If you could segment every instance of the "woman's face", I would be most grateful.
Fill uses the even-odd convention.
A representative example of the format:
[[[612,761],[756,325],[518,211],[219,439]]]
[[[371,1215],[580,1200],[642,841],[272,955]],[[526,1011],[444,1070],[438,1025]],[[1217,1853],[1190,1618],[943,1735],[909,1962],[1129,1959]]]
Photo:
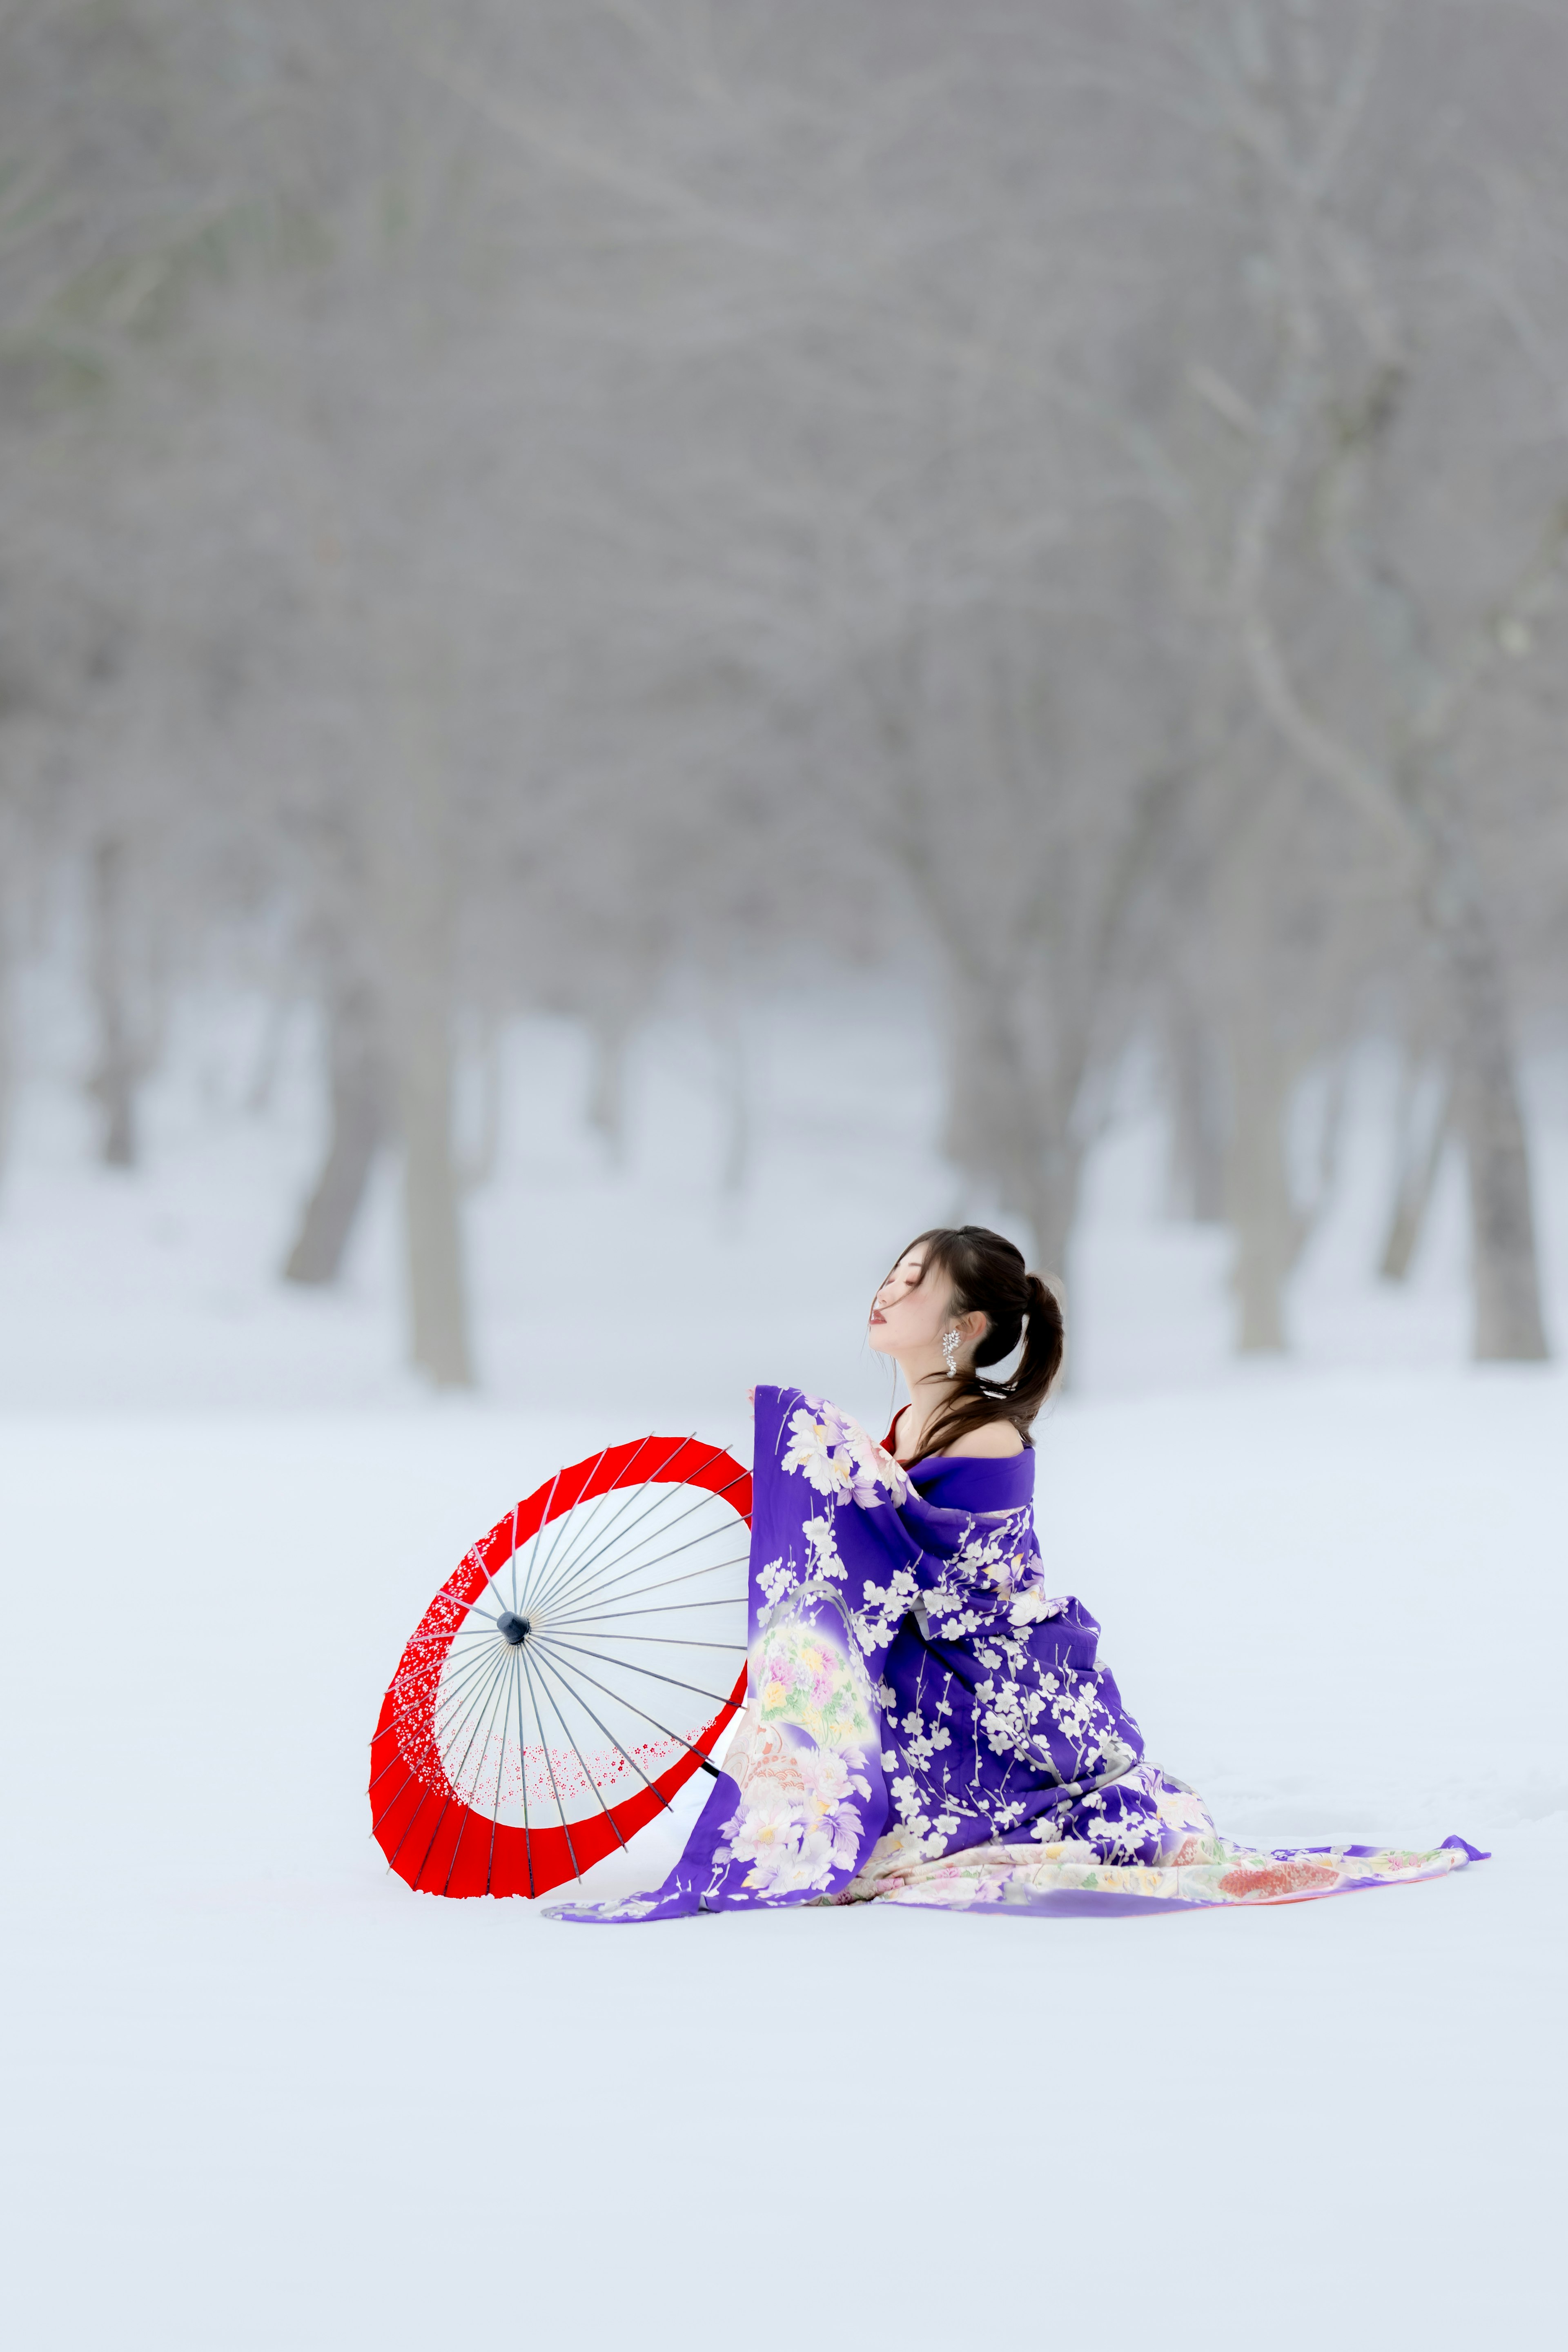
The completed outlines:
[[[912,1357],[935,1350],[948,1324],[949,1286],[935,1267],[929,1285],[922,1280],[925,1270],[923,1254],[916,1248],[900,1261],[876,1295],[869,1319],[868,1337],[872,1349],[897,1357]]]

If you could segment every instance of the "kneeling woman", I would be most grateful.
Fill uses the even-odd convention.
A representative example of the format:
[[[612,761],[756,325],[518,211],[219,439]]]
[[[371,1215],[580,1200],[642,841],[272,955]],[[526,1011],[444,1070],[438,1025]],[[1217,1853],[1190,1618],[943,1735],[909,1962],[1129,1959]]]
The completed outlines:
[[[711,1795],[675,1869],[659,1890],[619,1903],[563,1905],[554,1916],[575,1921],[635,1921],[711,1910],[873,1899],[952,1908],[994,1903],[1101,1911],[1294,1899],[1436,1874],[1480,1855],[1456,1837],[1432,1851],[1313,1848],[1254,1852],[1218,1836],[1199,1797],[1144,1757],[1142,1736],[1098,1654],[1099,1625],[1075,1598],[1047,1595],[1034,1528],[1032,1423],[1059,1370],[1064,1335],[1058,1301],[1003,1236],[971,1226],[929,1231],[906,1249],[872,1303],[869,1340],[902,1370],[910,1396],[880,1445],[832,1405],[795,1390],[755,1390],[749,1696]],[[1017,1352],[1012,1377],[986,1376]]]

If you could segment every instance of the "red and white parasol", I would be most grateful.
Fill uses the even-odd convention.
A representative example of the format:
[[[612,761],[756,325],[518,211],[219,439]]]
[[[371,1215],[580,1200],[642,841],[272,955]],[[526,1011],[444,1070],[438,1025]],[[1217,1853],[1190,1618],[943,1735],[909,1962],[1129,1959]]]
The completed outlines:
[[[708,1759],[744,1699],[751,1476],[725,1450],[686,1439],[647,1436],[559,1471],[473,1546],[437,1595],[406,1648],[384,1700],[371,1753],[372,1828],[392,1867],[417,1890],[449,1896],[542,1895],[626,1843]]]

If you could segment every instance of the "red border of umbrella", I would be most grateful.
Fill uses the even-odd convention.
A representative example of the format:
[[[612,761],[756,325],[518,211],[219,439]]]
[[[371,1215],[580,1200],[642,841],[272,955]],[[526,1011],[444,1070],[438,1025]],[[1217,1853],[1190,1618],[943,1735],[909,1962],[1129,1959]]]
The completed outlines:
[[[457,1793],[441,1762],[433,1717],[450,1645],[471,1604],[521,1546],[551,1519],[623,1484],[685,1484],[722,1495],[749,1527],[752,1506],[751,1476],[728,1453],[693,1438],[649,1437],[626,1443],[563,1469],[502,1517],[467,1554],[436,1596],[406,1647],[384,1696],[371,1749],[370,1797],[374,1836],[394,1870],[417,1891],[457,1898],[540,1895],[580,1874],[651,1821],[699,1769],[712,1772],[711,1750],[743,1703],[747,1669],[743,1662],[730,1696],[668,1768],[625,1800],[571,1824],[517,1826],[469,1807]]]

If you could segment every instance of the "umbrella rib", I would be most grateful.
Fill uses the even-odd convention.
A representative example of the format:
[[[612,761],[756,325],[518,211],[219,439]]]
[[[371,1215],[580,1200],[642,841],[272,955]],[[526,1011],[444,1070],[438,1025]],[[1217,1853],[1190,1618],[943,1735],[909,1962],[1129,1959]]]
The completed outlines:
[[[623,1538],[631,1534],[644,1522],[650,1514],[673,1495],[678,1495],[689,1486],[690,1480],[677,1480],[663,1486],[623,1532]],[[577,1565],[578,1576],[585,1574],[601,1559],[611,1540],[607,1535],[597,1549],[582,1559]],[[683,1447],[694,1441],[688,1437],[676,1442],[672,1451],[659,1465],[661,1470],[667,1467]],[[698,1470],[705,1470],[724,1453],[725,1448],[719,1446],[697,1466]],[[556,1596],[560,1587],[559,1578],[556,1585],[538,1596],[538,1602],[541,1606]],[[681,1514],[667,1524],[666,1532],[687,1514]],[[705,1501],[713,1490],[705,1489],[700,1499]],[[651,1483],[658,1485],[657,1477]],[[738,1483],[738,1478],[729,1484]],[[699,1507],[696,1503],[689,1507]]]
[[[436,1737],[437,1718],[444,1706],[447,1706],[472,1687],[473,1678],[481,1673],[485,1663],[483,1654],[478,1654],[459,1662],[458,1670],[448,1684],[445,1694],[438,1693],[430,1708],[430,1726],[432,1737]],[[382,1731],[389,1731],[405,1723],[421,1712],[421,1695],[416,1693],[405,1706],[395,1708]]]
[[[612,1664],[622,1669],[689,1691],[721,1706],[728,1703],[724,1698],[676,1678],[662,1675],[654,1670],[592,1650],[575,1637],[547,1635],[541,1638],[563,1646],[582,1651],[584,1654],[595,1657],[600,1662]]]
[[[533,1557],[537,1558],[540,1543],[546,1528],[550,1526],[551,1513],[563,1472],[559,1468],[552,1480],[540,1523],[530,1539],[533,1546]],[[513,1609],[517,1607],[516,1579],[517,1547],[515,1539],[515,1510],[513,1519],[512,1576]],[[560,1539],[562,1526],[571,1518],[568,1511],[563,1522],[557,1522],[552,1538],[551,1548],[552,1556]]]
[[[719,1501],[749,1474],[742,1471],[721,1489],[704,1488],[684,1511],[678,1512],[674,1517],[667,1520],[662,1528],[650,1532],[650,1536],[643,1539],[645,1543],[651,1538],[652,1532],[665,1538],[689,1517],[710,1502]],[[628,1555],[624,1551],[609,1561],[603,1559],[606,1546],[601,1546],[599,1550],[582,1561],[574,1591],[579,1594],[582,1590],[582,1578],[598,1564],[619,1571]],[[662,1493],[624,1532],[626,1536],[631,1535],[643,1522],[658,1502],[666,1498]],[[702,1536],[698,1536],[663,1554],[660,1558],[669,1558],[690,1547],[692,1543],[705,1539]],[[682,1492],[688,1482],[678,1482],[671,1485],[664,1493],[673,1495]],[[588,1584],[587,1591],[601,1590],[604,1581],[602,1576],[598,1582]],[[547,1598],[553,1600],[561,1596],[559,1584]],[[700,1467],[710,1466],[711,1458]],[[642,1547],[633,1547],[634,1552]],[[721,1448],[717,1451],[721,1454],[724,1449]]]
[[[694,1510],[702,1510],[706,1503],[720,1503],[733,1486],[738,1486],[743,1477],[749,1477],[745,1470],[736,1470],[736,1474],[722,1486],[707,1486],[687,1506],[687,1509],[678,1513],[672,1519],[666,1519],[666,1523],[655,1531],[659,1536],[672,1536],[683,1519],[689,1519]],[[720,1533],[720,1528],[709,1528],[705,1533],[689,1537],[683,1543],[678,1543],[666,1552],[660,1552],[660,1559],[675,1559],[678,1552],[689,1552],[694,1543],[705,1543],[709,1537]],[[623,1571],[621,1565],[627,1555],[622,1551],[620,1558],[605,1562],[605,1567],[608,1567],[617,1573]],[[602,1559],[602,1551],[595,1559],[583,1560],[583,1571],[587,1571]],[[670,1494],[679,1494],[679,1486],[670,1486]],[[738,1518],[738,1514],[731,1505],[731,1515]],[[632,1528],[627,1527],[626,1536],[632,1535]],[[644,1535],[644,1543],[652,1539]]]
[[[459,1788],[458,1793],[463,1813],[441,1891],[444,1897],[447,1895],[467,1826],[474,1815],[469,1799],[463,1798]],[[509,1696],[506,1687],[506,1674],[507,1663],[504,1659],[500,1662],[500,1686],[496,1696],[505,1704]],[[497,1770],[497,1791],[496,1811],[498,1817],[501,1780],[501,1770],[504,1764],[505,1740],[503,1727],[500,1759]],[[494,1717],[496,1700],[493,1696],[485,1729],[485,1744],[487,1748]],[[481,1748],[481,1763],[484,1751]]]
[[[381,1779],[385,1777],[387,1772],[401,1763],[405,1765],[405,1761],[395,1739],[394,1744],[394,1752],[379,1772],[373,1776],[368,1787],[367,1794],[373,1792]],[[390,1724],[386,1728],[390,1732],[392,1727]]]
[[[485,1660],[484,1652],[468,1653],[456,1663],[456,1669],[443,1692],[439,1687],[442,1677],[437,1676],[437,1691],[431,1706],[432,1727],[444,1709],[447,1709],[471,1687],[473,1678],[482,1671]],[[416,1700],[414,1705],[398,1710],[395,1719],[402,1719],[417,1709]]]
[[[479,1591],[471,1599],[465,1601],[456,1594],[444,1591],[437,1598],[445,1600],[464,1613],[487,1614],[479,1606],[479,1595],[488,1588],[493,1591],[498,1606],[497,1616],[506,1612],[507,1605],[505,1596],[491,1571],[480,1561],[482,1582]]]
[[[452,1660],[449,1643],[439,1667],[432,1661],[423,1662],[405,1677],[400,1675],[389,1687],[401,1696],[405,1688],[412,1692],[429,1687],[433,1683],[438,1687],[444,1680],[453,1683],[466,1676],[484,1654],[480,1651],[469,1651]],[[445,1672],[449,1660],[453,1669],[451,1677]],[[497,1637],[491,1634],[489,1639],[493,1643]]]
[[[703,1769],[714,1777],[721,1777],[720,1769],[703,1751],[682,1735],[664,1725],[621,1693],[617,1693],[579,1666],[572,1669],[583,1678],[651,1725],[664,1736],[688,1750]],[[742,1702],[728,1698],[722,1703],[720,1713],[728,1707],[737,1714],[741,1712]]]
[[[484,1653],[476,1653],[459,1662],[458,1669],[437,1696],[429,1709],[431,1740],[438,1740],[453,1730],[452,1710],[466,1699],[472,1699],[477,1686],[482,1686],[486,1658]],[[421,1711],[422,1691],[416,1687],[405,1705],[395,1707],[386,1722],[379,1727],[373,1740],[391,1734]],[[398,1687],[395,1682],[387,1696],[392,1696]],[[505,1644],[500,1645],[504,1664]]]
[[[512,1655],[513,1688],[517,1702],[518,1729],[520,1754],[520,1787],[530,1900],[536,1893],[532,1862],[526,1780],[526,1742],[522,1714],[521,1653],[515,1650]],[[492,1824],[489,1861],[487,1865],[486,1893],[490,1894],[492,1887],[494,1851],[500,1801],[500,1783],[498,1779],[496,1818]],[[502,1760],[504,1766],[504,1738]]]
[[[506,1694],[505,1711],[503,1716],[500,1756],[497,1771],[495,1801],[492,1811],[492,1824],[487,1856],[485,1892],[488,1896],[491,1892],[495,1847],[503,1785],[507,1740],[510,1719],[511,1696],[510,1691]],[[515,1652],[510,1661],[514,1686],[517,1679]]]
[[[499,1622],[499,1618],[505,1611],[489,1612],[480,1607],[479,1599],[477,1594],[472,1601],[458,1604],[466,1613],[482,1617],[489,1622],[493,1624]],[[497,1599],[500,1598],[498,1591]]]
[[[748,1650],[749,1644],[708,1641],[690,1636],[660,1637],[657,1636],[618,1635],[605,1633],[600,1637],[647,1645],[677,1646],[684,1648],[700,1647],[745,1655]],[[587,1620],[588,1630],[594,1631],[597,1621]]]
[[[723,1595],[716,1598],[686,1604],[665,1604],[662,1609],[648,1611],[640,1609],[615,1613],[623,1616],[639,1616],[734,1605],[736,1596]],[[649,1592],[670,1588],[678,1583],[743,1563],[749,1555],[738,1555],[677,1577],[643,1589]],[[450,1638],[454,1643],[459,1640],[484,1641],[493,1638],[493,1621],[487,1620],[485,1628],[461,1626]],[[552,1626],[593,1622],[606,1622],[611,1619],[602,1612],[588,1610],[575,1616],[564,1618],[552,1617],[548,1622]],[[694,1542],[707,1540],[704,1536],[690,1539]],[[677,1551],[689,1548],[689,1544],[677,1548]]]
[[[652,1510],[658,1510],[661,1503],[665,1503],[670,1494],[679,1494],[679,1482],[672,1482],[669,1486],[661,1486],[658,1493],[648,1498],[628,1527],[623,1529],[623,1536],[629,1536],[637,1531]],[[562,1568],[557,1573],[554,1583],[542,1583],[531,1602],[538,1609],[542,1609],[552,1600],[555,1600],[564,1569],[564,1561],[562,1561]],[[588,1552],[588,1557],[575,1564],[579,1576],[588,1572],[597,1559],[602,1559],[613,1540],[621,1540],[621,1538],[612,1538],[607,1530],[596,1552]],[[681,1448],[692,1444],[689,1437],[676,1437],[675,1445],[659,1465],[660,1470],[668,1470]],[[658,1479],[655,1479],[651,1484],[658,1484]],[[720,1446],[720,1454],[725,1446]],[[703,1471],[709,1463],[703,1463]]]
[[[514,1658],[520,1748],[520,1778],[525,1843],[525,1854],[529,1874],[531,1900],[536,1893],[532,1858],[526,1777],[526,1744],[523,1714],[521,1656],[520,1651]]]
[[[694,1431],[670,1442],[668,1451],[628,1489],[619,1508],[603,1527],[584,1525],[575,1535],[559,1561],[559,1573],[580,1572],[591,1567],[607,1546],[623,1538],[672,1491],[678,1491],[681,1481],[664,1482],[663,1474],[684,1449],[697,1442]],[[637,1504],[640,1493],[644,1496],[643,1507],[624,1528],[620,1524],[627,1508]],[[651,1486],[660,1490],[650,1496],[646,1491]],[[712,1456],[698,1466],[707,1468]]]
[[[612,1612],[589,1612],[585,1614],[597,1622],[610,1622],[627,1616],[640,1617],[725,1608],[734,1609],[742,1605],[741,1595],[727,1593],[692,1602],[658,1605],[650,1608],[636,1608],[630,1611]],[[573,1618],[552,1619],[548,1623],[557,1625],[580,1622]],[[732,1566],[738,1563],[731,1561],[721,1565]],[[685,1580],[669,1580],[673,1582]]]
[[[635,1771],[667,1811],[674,1811],[668,1801],[616,1736],[581,1696],[580,1693],[573,1689],[569,1677],[562,1667],[550,1662],[541,1654],[538,1660],[542,1676],[546,1670],[566,1684],[576,1704],[580,1706],[631,1769]]]
[[[454,1746],[469,1720],[479,1713],[490,1695],[494,1676],[503,1670],[506,1662],[504,1654],[491,1663],[489,1681],[480,1675],[477,1687],[471,1687],[464,1693],[465,1703],[461,1714],[448,1717],[437,1730],[433,1720],[432,1734],[441,1762],[441,1768],[450,1785],[453,1777],[447,1771],[442,1749]],[[466,1748],[462,1760],[466,1763],[468,1751]]]
[[[389,1867],[395,1867],[397,1858],[408,1835],[424,1807],[426,1801],[435,1793],[428,1783],[423,1783],[423,1794],[405,1825],[397,1845],[389,1858]]]
[[[750,1554],[742,1554],[716,1562],[711,1562],[699,1569],[683,1572],[676,1578],[660,1580],[658,1582],[640,1588],[644,1592],[650,1592],[670,1588],[679,1583],[745,1563]],[[720,1600],[687,1604],[692,1606],[722,1606],[734,1596],[721,1596]],[[660,1564],[656,1561],[648,1564]]]
[[[433,1677],[437,1684],[447,1683],[447,1695],[461,1685],[484,1660],[483,1649],[471,1649],[454,1658],[450,1645],[469,1636],[481,1642],[495,1642],[496,1633],[480,1634],[466,1625],[460,1625],[454,1634],[447,1634],[447,1646],[441,1666],[425,1657],[405,1675],[397,1672],[388,1685],[388,1699],[407,1685],[417,1691]],[[447,1665],[451,1665],[451,1675],[447,1675]],[[406,1707],[402,1707],[402,1715],[406,1715]]]
[[[395,1762],[406,1761],[403,1757],[400,1744],[395,1742],[396,1726],[417,1709],[412,1706],[394,1715],[377,1733],[375,1737],[391,1736],[395,1738],[395,1755],[370,1783],[372,1790]],[[379,1831],[380,1826],[395,1805],[407,1787],[417,1776],[410,1769],[405,1772],[405,1777],[379,1816],[373,1821],[373,1834]],[[479,1675],[479,1694],[478,1703],[482,1705],[487,1685],[483,1684],[481,1672],[484,1662],[481,1657],[471,1669],[466,1665],[463,1671],[468,1680],[468,1693],[472,1702],[473,1691],[472,1676]],[[438,1730],[437,1721],[440,1704],[438,1699],[437,1707],[432,1710],[430,1731],[431,1745],[436,1750],[437,1761],[440,1762],[439,1741],[450,1726],[442,1726]],[[391,1859],[394,1864],[405,1840],[425,1801],[423,1798],[408,1823]],[[455,1727],[459,1730],[468,1718],[466,1712]],[[507,1658],[504,1653],[499,1663],[503,1667]],[[442,1777],[447,1778],[445,1765],[441,1763]],[[425,1783],[426,1796],[432,1792],[428,1784]]]
[[[581,1573],[557,1584],[548,1598],[551,1608],[593,1594],[637,1571],[638,1566],[655,1565],[722,1532],[720,1528],[700,1531],[682,1544],[665,1549],[654,1549],[651,1559],[646,1557],[650,1548],[658,1546],[689,1512],[683,1512],[661,1525],[657,1524],[637,1536],[635,1527],[625,1531],[631,1543],[607,1560],[599,1553],[592,1562],[584,1561]],[[680,1490],[669,1487],[665,1493],[675,1495]]]
[[[504,1693],[510,1656],[504,1653],[497,1661],[492,1684],[487,1686],[488,1711],[483,1725],[483,1739],[487,1746],[494,1725],[497,1701]],[[480,1738],[480,1727],[476,1723],[456,1774],[451,1776],[456,1793],[462,1804],[471,1807],[472,1795],[477,1792],[479,1773],[482,1769],[484,1748],[481,1745],[479,1762],[476,1767],[474,1787],[465,1795],[462,1785],[462,1778],[475,1740]]]
[[[486,1654],[506,1646],[493,1631],[488,1631],[482,1637],[482,1645],[454,1657],[449,1643],[441,1671],[437,1676],[437,1685],[446,1683],[447,1695],[467,1680],[476,1667],[481,1664]],[[451,1670],[449,1675],[446,1669],[449,1664]]]
[[[589,1498],[595,1512],[622,1487],[623,1481],[630,1473],[643,1451],[653,1441],[650,1435],[640,1441],[630,1458],[602,1495]],[[573,1528],[562,1563],[563,1568],[595,1520],[585,1514],[584,1522]],[[635,1498],[636,1487],[622,1492],[618,1507],[611,1516],[611,1528]]]
[[[600,1494],[589,1497],[586,1504],[574,1505],[560,1524],[566,1528],[564,1547],[559,1551],[559,1565],[563,1571],[590,1528],[601,1518],[605,1504],[617,1493],[617,1480]],[[556,1560],[556,1548],[552,1547],[549,1559],[538,1564],[542,1580]],[[620,1493],[619,1508],[624,1509],[632,1498],[630,1493]],[[574,1517],[579,1510],[583,1513],[580,1518]]]
[[[626,1851],[626,1841],[574,1737],[562,1709],[552,1692],[547,1689],[546,1694],[582,1770],[601,1806],[623,1851]],[[543,1673],[542,1661],[542,1687],[543,1681]]]
[[[495,1574],[485,1564],[481,1555],[477,1563],[480,1569],[482,1579],[480,1592],[487,1587],[494,1593],[499,1613],[505,1613],[508,1605],[505,1595]],[[479,1596],[477,1591],[471,1600],[464,1601],[454,1593],[444,1593],[444,1597],[464,1611],[477,1609]],[[511,1515],[515,1530],[515,1505]],[[515,1536],[512,1551],[515,1557]]]
[[[614,1573],[586,1584],[576,1583],[553,1596],[554,1601],[578,1600],[606,1592],[637,1573],[638,1562],[624,1556],[614,1564]],[[658,1552],[652,1560],[646,1560],[640,1565],[660,1565],[696,1546],[714,1539],[729,1531],[723,1525],[697,1532],[681,1544]],[[678,1520],[665,1529],[655,1531],[661,1534],[671,1532]]]
[[[437,1756],[450,1791],[462,1801],[460,1780],[476,1738],[479,1736],[480,1721],[488,1703],[492,1708],[496,1684],[504,1671],[505,1656],[491,1662],[488,1676],[482,1677],[477,1690],[468,1695],[468,1702],[459,1717],[435,1735]],[[443,1748],[452,1748],[471,1721],[468,1740],[455,1771],[448,1768]]]
[[[453,1643],[460,1640],[478,1641],[493,1641],[500,1638],[496,1623],[488,1622],[483,1627],[462,1627],[450,1637]],[[471,1656],[477,1654],[471,1651],[465,1655]]]
[[[559,1550],[563,1566],[580,1535],[582,1523],[574,1517],[580,1503],[573,1503],[566,1510],[558,1525],[560,1532],[541,1570],[542,1577],[548,1574]],[[582,1482],[584,1488],[591,1486],[610,1449],[607,1445],[595,1459],[586,1479]],[[563,1534],[564,1549],[561,1549]],[[599,1498],[590,1497],[590,1503]]]
[[[563,1470],[558,1470],[552,1480],[540,1524],[528,1539],[534,1546],[534,1558],[537,1559],[540,1539],[551,1521],[551,1513]],[[569,1507],[557,1522],[547,1559],[552,1559],[561,1540],[563,1531],[570,1528],[574,1507]],[[516,1509],[515,1506],[512,1516],[513,1534],[511,1556],[512,1581],[512,1609],[517,1611],[517,1563],[519,1549],[516,1539]],[[589,1475],[590,1481],[609,1450],[606,1446],[596,1459]]]
[[[416,1719],[422,1711],[417,1702],[411,1705],[390,1718],[384,1729],[387,1731],[398,1730],[412,1719]],[[429,1731],[432,1742],[438,1741],[452,1726],[449,1715],[443,1720],[434,1708],[430,1714]],[[474,1683],[470,1680],[458,1696],[471,1696]],[[474,1663],[473,1673],[482,1673],[484,1663],[482,1658]]]
[[[528,1680],[531,1700],[542,1734],[542,1745],[548,1774],[577,1883],[582,1884],[582,1875],[556,1780],[547,1735],[544,1730],[542,1713],[534,1695],[531,1670],[526,1656],[522,1654],[522,1669]]]
[[[640,1487],[647,1481],[638,1481],[637,1485],[628,1486],[603,1531],[603,1540],[608,1541],[612,1532],[628,1508],[635,1504]],[[563,1573],[572,1563],[580,1543],[588,1539],[591,1522],[574,1530],[559,1564],[560,1571]],[[615,1493],[623,1477],[629,1474],[644,1448],[653,1442],[651,1436],[640,1441],[636,1454],[606,1491],[606,1495]],[[675,1452],[691,1441],[689,1436],[675,1442]],[[534,1597],[535,1606],[542,1596],[543,1586]],[[673,1453],[665,1457],[663,1466],[675,1456]],[[598,1540],[596,1533],[592,1539]]]
[[[468,1811],[467,1801],[461,1793],[461,1777],[475,1741],[479,1736],[479,1724],[477,1719],[468,1744],[455,1775],[447,1771],[448,1796],[445,1801],[423,1858],[411,1884],[417,1892],[424,1869],[427,1865],[442,1824],[454,1799],[464,1811]],[[492,1671],[491,1684],[487,1687],[491,1717],[486,1718],[487,1736],[489,1718],[493,1718],[495,1686],[504,1675],[504,1660],[497,1662]],[[461,1829],[457,1842],[460,1843]],[[445,1759],[442,1771],[446,1772]]]
[[[373,1817],[373,1836],[378,1835],[381,1827],[405,1790],[415,1781],[416,1776],[405,1765],[405,1779],[379,1815]],[[400,1754],[393,1759],[398,1762],[405,1762]]]

